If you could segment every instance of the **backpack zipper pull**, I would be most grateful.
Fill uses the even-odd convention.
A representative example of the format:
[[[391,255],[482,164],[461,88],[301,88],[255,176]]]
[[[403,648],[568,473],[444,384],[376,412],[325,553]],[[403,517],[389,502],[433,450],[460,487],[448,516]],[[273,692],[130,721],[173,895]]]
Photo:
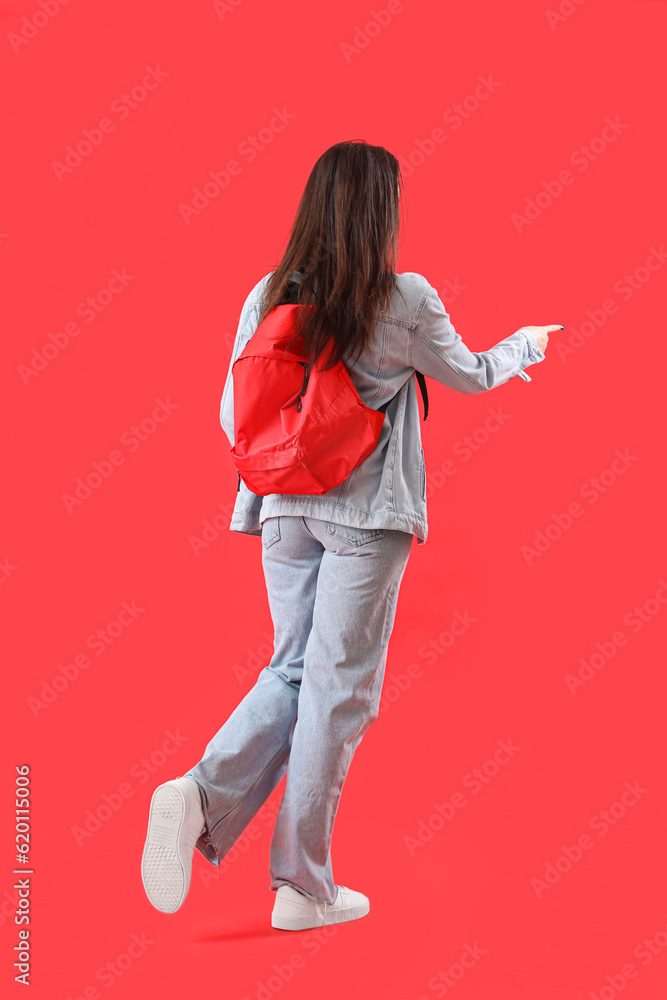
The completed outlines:
[[[306,363],[304,367],[304,380],[298,397],[297,398],[297,407],[296,405],[297,412],[301,412],[302,406],[302,395],[304,395],[307,389],[309,378],[310,370],[309,363]]]

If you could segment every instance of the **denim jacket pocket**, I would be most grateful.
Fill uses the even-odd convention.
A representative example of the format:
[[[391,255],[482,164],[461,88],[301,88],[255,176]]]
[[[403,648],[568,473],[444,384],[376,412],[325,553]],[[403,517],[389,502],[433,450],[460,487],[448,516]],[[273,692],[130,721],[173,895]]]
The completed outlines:
[[[265,549],[267,549],[280,539],[281,535],[280,530],[280,517],[276,516],[265,519],[262,524],[262,543]]]
[[[372,528],[360,528],[341,524],[333,522],[326,522],[327,533],[337,539],[357,547],[379,539],[384,536],[384,530]]]
[[[423,448],[420,448],[421,455],[420,456],[420,482],[421,500],[425,501],[426,480],[425,467],[425,461]]]

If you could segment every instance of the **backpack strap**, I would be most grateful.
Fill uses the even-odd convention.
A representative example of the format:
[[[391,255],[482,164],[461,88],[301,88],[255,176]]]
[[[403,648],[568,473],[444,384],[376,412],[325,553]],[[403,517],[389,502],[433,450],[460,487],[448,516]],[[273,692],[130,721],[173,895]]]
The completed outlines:
[[[425,377],[421,372],[415,370],[416,378],[421,392],[424,409],[424,415],[423,419],[426,420],[429,408],[428,394]],[[377,408],[379,412],[386,412],[387,407],[395,397],[393,397],[381,406]]]
[[[425,377],[421,372],[415,370],[416,377],[420,390],[423,402],[424,412],[423,420],[427,419],[429,407],[428,394]],[[303,275],[302,270],[292,272],[287,282],[289,298],[291,298],[302,279]],[[390,400],[378,408],[379,412],[386,412],[386,408],[392,400]],[[305,385],[307,385],[307,378],[302,391],[305,391]],[[300,400],[297,409],[300,409]]]
[[[415,371],[417,382],[418,382],[422,397],[424,409],[424,415],[423,419],[426,420],[428,413],[429,405],[428,398],[428,394],[425,377],[421,372]]]

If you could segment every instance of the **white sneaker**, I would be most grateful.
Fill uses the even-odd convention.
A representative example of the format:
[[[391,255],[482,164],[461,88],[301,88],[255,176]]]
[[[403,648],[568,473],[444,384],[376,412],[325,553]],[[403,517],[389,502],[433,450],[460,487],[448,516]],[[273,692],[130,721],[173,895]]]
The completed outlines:
[[[184,901],[189,889],[195,843],[206,827],[198,784],[191,777],[180,777],[160,785],[154,792],[150,804],[148,830],[142,858],[142,881],[149,900],[156,909],[169,913],[176,911]]]
[[[369,899],[365,895],[339,885],[336,900],[332,904],[316,901],[306,896],[290,885],[284,884],[278,887],[271,922],[272,927],[287,930],[300,930],[327,925],[360,918],[368,914],[370,907]]]

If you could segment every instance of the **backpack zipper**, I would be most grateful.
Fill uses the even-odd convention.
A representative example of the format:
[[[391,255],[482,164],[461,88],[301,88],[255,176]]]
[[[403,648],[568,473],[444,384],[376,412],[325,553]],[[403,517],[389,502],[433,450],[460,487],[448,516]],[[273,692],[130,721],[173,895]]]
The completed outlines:
[[[302,397],[306,392],[308,384],[310,372],[310,367],[309,363],[299,363],[304,364],[304,380],[299,394],[297,398],[297,407],[296,405],[297,412],[301,412],[302,406]]]

